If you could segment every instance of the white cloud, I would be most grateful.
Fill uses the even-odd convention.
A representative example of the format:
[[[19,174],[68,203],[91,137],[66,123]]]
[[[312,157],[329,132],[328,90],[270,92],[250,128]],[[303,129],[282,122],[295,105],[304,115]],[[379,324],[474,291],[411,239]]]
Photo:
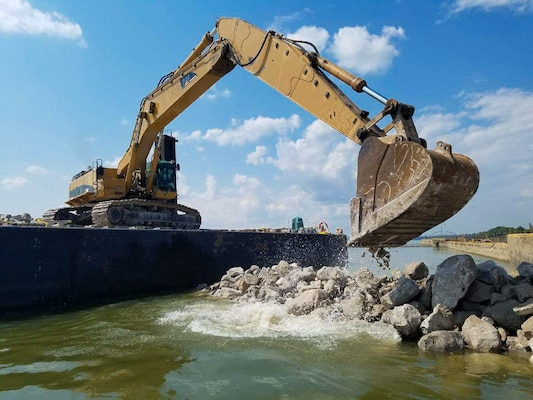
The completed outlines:
[[[104,162],[104,166],[106,167],[113,168],[117,168],[119,163],[122,158],[121,156],[118,156],[113,159],[114,160],[109,161],[109,160]]]
[[[183,196],[187,196],[188,192],[189,194],[191,189],[190,187],[187,183],[187,177],[185,174],[179,173],[177,175],[177,183],[178,203],[179,201],[179,197]]]
[[[11,178],[5,178],[1,181],[0,182],[0,188],[1,188],[6,191],[12,191],[17,189],[27,184],[28,182],[27,178],[21,177],[13,177]]]
[[[326,180],[344,179],[346,175],[353,176],[349,171],[355,167],[355,157],[358,146],[347,139],[343,139],[338,132],[318,119],[305,128],[303,137],[293,141],[286,139],[280,139],[276,146],[277,158],[269,160],[274,166],[288,174],[298,174],[302,173],[308,178],[314,179],[319,178]]]
[[[265,199],[265,212],[273,221],[277,221],[284,226],[290,226],[291,219],[296,216],[303,217],[305,226],[316,226],[319,222],[324,221],[328,223],[330,229],[341,226],[347,229],[349,222],[349,207],[348,202],[339,197],[335,200],[326,203],[319,200],[314,192],[308,190],[300,185],[296,184],[288,187],[281,193],[277,196],[273,196],[269,199]],[[275,225],[271,223],[270,226]]]
[[[26,172],[30,173],[31,174],[36,174],[43,175],[47,173],[46,169],[37,165],[33,165],[26,168]]]
[[[77,41],[80,46],[85,47],[87,46],[82,30],[79,24],[73,22],[63,15],[57,12],[44,12],[34,7],[26,0],[0,0],[0,32],[11,34],[43,35],[47,36],[67,39]]]
[[[265,164],[266,160],[264,156],[268,153],[268,148],[265,146],[256,146],[255,150],[247,155],[246,159],[246,163],[248,164],[257,165],[261,165]]]
[[[183,203],[198,209],[202,215],[205,228],[232,228],[232,229],[288,226],[291,218],[297,215],[302,216],[310,226],[323,220],[327,221],[331,227],[342,226],[346,229],[349,219],[349,198],[353,195],[355,182],[354,173],[358,146],[351,142],[322,122],[317,120],[306,128],[303,137],[295,141],[282,138],[278,140],[276,159],[266,156],[268,151],[265,146],[256,146],[255,150],[246,157],[248,164],[259,165],[269,165],[279,170],[283,176],[263,182],[248,173],[235,173],[230,184],[219,185],[214,175],[207,175],[204,187],[199,191],[190,190],[182,199]],[[276,186],[282,183],[281,189]],[[282,182],[289,183],[283,186]]]
[[[216,143],[221,146],[232,145],[242,145],[255,142],[265,136],[275,134],[286,134],[292,132],[300,126],[300,117],[295,114],[288,118],[273,118],[260,116],[240,122],[233,118],[230,129],[213,128],[207,130],[204,135],[201,131],[195,131],[188,135],[184,135],[184,140],[204,140]]]
[[[455,129],[459,128],[461,124],[460,118],[462,114],[458,114],[438,112],[431,112],[431,109],[426,109],[426,112],[416,119],[416,124],[419,136],[427,140],[434,137],[438,137],[447,134],[453,133]]]
[[[285,33],[282,28],[286,23],[295,21],[302,17],[302,13],[295,13],[287,16],[276,17],[274,22],[269,29],[277,30],[289,39],[309,41],[315,45],[319,51],[331,54],[337,63],[341,66],[361,74],[374,73],[382,73],[388,69],[392,63],[393,59],[399,55],[399,51],[393,44],[394,39],[401,39],[406,37],[403,27],[384,26],[379,34],[373,34],[369,32],[366,26],[341,27],[333,36],[334,40],[330,41],[331,35],[325,28],[305,25],[292,32]],[[311,46],[303,45],[307,50],[312,50]]]
[[[206,178],[206,184],[205,182],[206,190],[205,195],[207,199],[213,199],[216,197],[217,191],[217,182],[214,176],[210,175],[209,174]]]
[[[198,209],[202,216],[203,228],[218,229],[278,228],[290,226],[290,219],[298,215],[304,218],[306,226],[314,225],[323,220],[327,221],[331,227],[336,226],[340,223],[346,225],[348,218],[348,207],[342,203],[326,204],[317,200],[313,192],[308,191],[300,185],[292,185],[285,188],[281,191],[276,191],[256,178],[242,174],[234,174],[231,186],[219,189],[215,177],[211,175],[207,176],[203,192],[190,192],[183,199],[183,203]],[[344,208],[345,213],[339,215],[338,210]]]
[[[120,123],[121,125],[126,126],[131,126],[131,124],[129,120],[125,118],[123,118]]]
[[[490,92],[462,94],[463,109],[456,113],[438,114],[426,113],[416,120],[421,136],[433,141],[440,140],[452,144],[453,152],[466,155],[476,163],[480,171],[480,186],[478,192],[467,207],[470,221],[477,221],[480,227],[468,227],[456,228],[464,232],[473,232],[500,225],[515,226],[528,223],[527,218],[531,216],[531,187],[533,187],[533,176],[532,147],[529,143],[533,124],[533,92],[516,89],[503,88]]]
[[[240,174],[235,174],[232,180],[233,184],[239,187],[239,194],[243,194],[249,191],[258,189],[261,185],[260,181],[256,178]]]
[[[293,33],[288,33],[286,36],[287,38],[295,40],[302,40],[310,42],[314,44],[320,52],[325,49],[330,36],[327,30],[323,28],[314,26],[303,26]],[[314,50],[309,46],[303,45],[309,50]]]
[[[232,181],[237,190],[238,196],[235,203],[238,207],[239,212],[242,212],[246,214],[254,213],[264,206],[262,203],[260,189],[262,185],[260,181],[256,178],[240,174],[235,174]]]
[[[276,32],[283,33],[286,29],[286,25],[294,21],[302,19],[305,15],[310,13],[312,11],[308,8],[305,8],[301,11],[292,13],[292,14],[274,16],[273,21],[267,29],[268,30],[278,31]]]
[[[296,140],[281,137],[277,143],[275,157],[267,157],[266,146],[257,146],[247,157],[248,164],[271,166],[278,170],[277,178],[262,181],[248,173],[235,173],[229,184],[219,185],[214,175],[207,175],[204,188],[199,192],[189,191],[183,200],[185,204],[200,210],[206,228],[228,228],[232,229],[289,226],[291,218],[297,215],[303,217],[309,226],[325,220],[332,230],[339,226],[349,232],[349,202],[355,191],[356,158],[359,147],[320,121],[315,121],[305,128],[302,137]],[[533,114],[527,111],[533,109],[533,93],[516,89],[499,89],[492,92],[461,94],[462,107],[455,112],[448,112],[440,107],[427,107],[416,122],[422,136],[434,141],[443,140],[452,144],[456,153],[465,154],[473,159],[479,167],[481,175],[480,189],[472,201],[457,216],[445,222],[448,230],[456,232],[474,232],[500,225],[527,225],[533,193],[533,162],[530,155],[533,150],[528,137],[533,129]]]
[[[480,9],[488,12],[500,8],[506,8],[519,13],[533,12],[533,2],[530,0],[455,0],[451,6],[452,12],[455,13],[459,13],[471,9]]]
[[[260,212],[264,207],[263,200],[264,194],[261,190],[261,182],[255,178],[240,174],[235,174],[232,180],[232,185],[223,189],[219,189],[217,179],[212,175],[207,175],[203,192],[196,192],[190,191],[183,199],[183,203],[198,209],[202,216],[204,223],[203,227],[210,228],[216,228],[237,229],[255,227],[259,227],[260,222],[264,217],[264,212]]]
[[[182,134],[182,140],[187,141],[187,140],[192,141],[196,141],[201,140],[203,139],[203,135],[202,131],[198,130],[196,130],[188,134]]]
[[[432,132],[425,138],[444,140],[463,151],[468,151],[475,155],[480,163],[485,163],[495,169],[501,169],[504,163],[530,159],[530,152],[524,144],[530,142],[528,137],[533,129],[533,115],[530,110],[533,109],[533,93],[517,89],[502,88],[491,92],[465,94],[461,96],[465,108],[458,113],[441,115],[435,114],[425,114],[418,119],[417,123],[421,132]],[[435,125],[431,126],[430,121],[446,120],[451,119],[446,124],[440,123],[443,129],[439,132]]]
[[[205,97],[209,100],[215,100],[219,98],[227,98],[231,97],[232,94],[230,90],[226,89],[220,89],[215,85],[205,93]]]
[[[392,63],[393,59],[399,55],[399,52],[391,41],[396,38],[405,38],[404,28],[398,27],[384,26],[380,35],[370,33],[365,26],[356,26],[340,28],[333,38],[333,42],[328,49],[334,56],[338,64],[343,67],[354,71],[361,74],[376,73],[381,73],[387,70]]]

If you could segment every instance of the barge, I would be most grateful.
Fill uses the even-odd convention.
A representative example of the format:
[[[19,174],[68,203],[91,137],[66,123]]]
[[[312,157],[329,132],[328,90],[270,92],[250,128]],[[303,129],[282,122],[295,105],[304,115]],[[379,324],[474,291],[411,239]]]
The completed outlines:
[[[241,265],[245,269],[255,264],[261,267],[277,264],[281,260],[297,263],[302,266],[347,266],[347,236],[333,234],[269,233],[244,231],[96,228],[18,226],[0,226],[0,318],[46,313],[156,294],[167,294],[193,290],[200,284],[211,284],[219,280],[228,268]]]

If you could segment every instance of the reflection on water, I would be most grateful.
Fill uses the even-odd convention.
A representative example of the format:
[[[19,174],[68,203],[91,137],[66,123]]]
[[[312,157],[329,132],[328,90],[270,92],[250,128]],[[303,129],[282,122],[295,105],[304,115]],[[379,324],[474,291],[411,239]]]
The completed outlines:
[[[531,377],[533,370],[526,354],[507,355],[466,353],[462,355],[422,354],[414,343],[398,342],[398,335],[388,325],[315,319],[311,316],[294,317],[275,305],[236,303],[189,294],[144,299],[58,315],[0,323],[0,399],[155,399],[159,398],[218,399],[247,399],[438,398],[526,399],[533,396]],[[392,269],[415,260],[424,260],[430,269],[436,267],[442,254],[428,258],[432,248],[426,248],[414,256],[391,252]],[[350,249],[350,268],[354,268],[364,258]]]

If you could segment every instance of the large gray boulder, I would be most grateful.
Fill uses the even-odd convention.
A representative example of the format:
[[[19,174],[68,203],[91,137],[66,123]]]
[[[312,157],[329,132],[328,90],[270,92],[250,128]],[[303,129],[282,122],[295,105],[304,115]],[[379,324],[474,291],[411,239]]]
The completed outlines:
[[[413,306],[409,304],[405,304],[400,306],[395,307],[391,310],[385,311],[382,316],[382,321],[390,324],[394,326],[401,336],[407,338],[412,336],[417,333],[419,327],[422,319],[420,312]]]
[[[492,293],[489,305],[492,306],[498,303],[499,303],[512,299],[516,297],[514,294],[510,295],[509,296],[509,292],[505,294],[495,292],[493,293]]]
[[[483,303],[491,301],[491,295],[495,292],[495,287],[491,284],[486,283],[477,279],[472,282],[464,298],[464,300],[474,303]]]
[[[288,309],[288,312],[297,315],[301,315],[309,313],[320,306],[321,306],[322,302],[328,298],[327,292],[322,289],[311,289],[303,292],[298,295],[294,298],[288,299],[286,303],[285,303]]]
[[[244,274],[244,269],[241,267],[233,267],[229,269],[228,269],[226,273],[227,276],[231,278],[235,278],[239,276],[240,275]]]
[[[294,284],[288,279],[287,278],[283,276],[284,277],[279,278],[275,283],[278,288],[278,289],[281,294],[285,294],[295,289],[296,285],[296,283]]]
[[[288,278],[292,284],[297,285],[297,283],[301,281],[306,282],[308,283],[312,281],[316,278],[317,274],[313,267],[306,267],[302,269],[297,269],[290,272],[288,276]]]
[[[273,265],[271,269],[273,271],[281,276],[285,276],[289,274],[289,272],[297,268],[295,264],[290,264],[286,261],[285,260],[281,260],[277,265]]]
[[[233,288],[227,287],[222,287],[215,292],[215,295],[221,298],[228,299],[236,299],[242,296],[242,292],[239,290]]]
[[[418,300],[425,309],[430,310],[434,307],[431,306],[433,277],[431,274],[422,286],[418,297]]]
[[[532,316],[522,323],[521,328],[524,334],[527,339],[533,339],[533,316]]]
[[[513,308],[513,310],[517,315],[525,317],[529,317],[529,316],[533,315],[533,299],[529,299],[526,303],[522,304],[519,306]]]
[[[405,277],[401,277],[398,281],[396,288],[390,292],[381,297],[381,303],[389,307],[393,307],[404,304],[408,302],[418,295],[420,290],[416,283],[412,279]]]
[[[510,282],[511,278],[507,272],[504,268],[498,265],[492,260],[489,260],[477,265],[477,279],[483,282],[494,286],[497,292],[499,292],[503,286],[507,285]]]
[[[533,278],[533,264],[526,262],[522,262],[518,265],[517,269],[519,273],[520,276],[528,278]]]
[[[464,351],[464,342],[461,333],[456,331],[434,331],[421,337],[418,342],[418,346],[422,351],[455,353]]]
[[[500,336],[496,327],[474,315],[472,315],[466,319],[462,327],[462,335],[467,346],[472,349],[479,352],[500,352],[502,348],[502,344]]]
[[[515,313],[513,309],[521,304],[516,299],[511,299],[494,305],[483,310],[482,316],[486,316],[492,318],[497,325],[505,329],[510,332],[515,332],[520,328],[523,318]]]
[[[327,267],[325,266],[318,270],[316,274],[316,278],[323,281],[334,280],[339,284],[345,286],[347,279],[345,272],[338,267]]]
[[[353,278],[355,282],[357,287],[370,291],[374,290],[379,283],[380,279],[373,276],[372,272],[367,268],[361,268],[360,270],[352,274],[352,278]]]
[[[515,286],[515,293],[518,300],[518,301],[522,303],[527,301],[528,299],[533,298],[533,287],[531,284],[527,283],[521,283]]]
[[[364,317],[365,309],[365,297],[362,293],[358,292],[353,292],[351,296],[340,300],[339,304],[345,317],[349,319],[361,319]]]
[[[420,328],[423,334],[427,334],[436,331],[449,330],[453,330],[455,326],[455,321],[454,316],[452,312],[439,304],[433,309],[433,312],[420,324]]]
[[[457,255],[449,258],[444,261],[437,267],[432,284],[432,308],[440,304],[451,310],[455,308],[459,300],[464,297],[470,286],[475,279],[477,274],[476,264],[470,255]]]
[[[341,294],[341,288],[338,283],[338,282],[332,279],[329,280],[325,282],[324,283],[323,288],[326,292],[329,298],[333,299],[337,297]]]
[[[419,262],[414,262],[407,264],[404,268],[404,272],[403,270],[404,275],[414,280],[418,280],[426,278],[428,276],[429,272],[428,268],[424,262],[418,261]]]
[[[461,328],[464,323],[468,317],[472,316],[470,315],[475,315],[479,317],[481,316],[481,311],[472,311],[456,310],[452,313],[454,314],[454,318],[455,324],[457,327]]]

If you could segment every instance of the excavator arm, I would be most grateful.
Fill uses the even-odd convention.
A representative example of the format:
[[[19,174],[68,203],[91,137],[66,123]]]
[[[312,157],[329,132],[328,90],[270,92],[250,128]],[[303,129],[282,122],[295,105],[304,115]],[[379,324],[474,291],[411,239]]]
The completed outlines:
[[[306,110],[355,142],[361,144],[358,134],[364,131],[366,135],[385,136],[385,132],[377,128],[376,121],[369,121],[366,112],[359,109],[325,74],[323,70],[329,72],[360,92],[367,86],[363,80],[352,75],[317,54],[306,51],[300,44],[274,32],[266,32],[242,20],[233,18],[223,18],[218,20],[215,31],[207,34],[180,67],[163,78],[156,88],[143,99],[128,150],[118,165],[117,172],[120,175],[132,176],[134,170],[143,170],[142,165],[160,131],[226,74],[238,65],[245,69]],[[215,42],[215,32],[220,36]]]
[[[151,148],[168,124],[236,66],[240,66],[351,140],[361,145],[358,160],[358,176],[356,196],[351,202],[351,244],[374,247],[402,245],[452,216],[466,204],[477,190],[479,175],[476,165],[465,156],[452,153],[450,145],[439,142],[436,150],[427,150],[425,141],[419,137],[412,119],[414,108],[383,96],[368,87],[366,81],[352,74],[319,55],[318,51],[309,51],[303,46],[306,42],[292,40],[272,31],[266,32],[242,20],[234,18],[222,18],[217,21],[215,31],[206,34],[180,67],[163,77],[155,89],[144,98],[141,104],[129,148],[116,169],[117,177],[125,179],[125,192],[152,192],[154,179],[146,176],[146,160]],[[359,93],[365,93],[384,105],[383,110],[370,119],[368,112],[359,108],[332,80],[331,75]],[[377,124],[390,117],[390,121],[381,129]]]

